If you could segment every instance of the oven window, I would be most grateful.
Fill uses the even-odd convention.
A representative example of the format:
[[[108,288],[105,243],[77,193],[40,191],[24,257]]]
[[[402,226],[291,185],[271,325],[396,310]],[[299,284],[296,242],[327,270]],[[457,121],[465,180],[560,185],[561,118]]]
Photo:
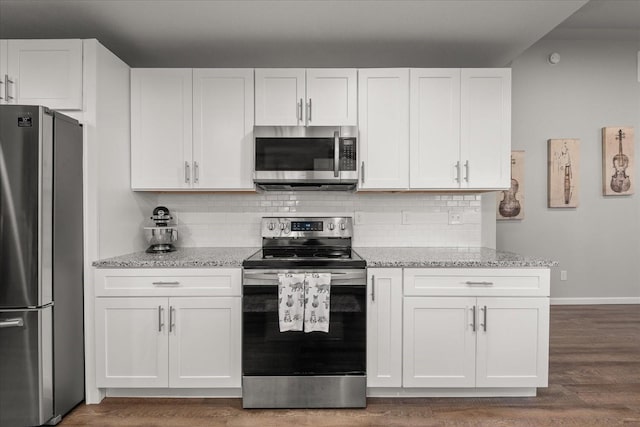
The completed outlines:
[[[334,167],[334,140],[331,138],[256,138],[256,147],[255,170],[260,171],[332,171]]]
[[[244,286],[243,305],[243,347],[242,354],[244,375],[363,375],[366,369],[366,286],[335,286],[331,288],[331,300],[329,333],[319,332],[306,333],[297,331],[279,332],[277,294],[277,286]]]

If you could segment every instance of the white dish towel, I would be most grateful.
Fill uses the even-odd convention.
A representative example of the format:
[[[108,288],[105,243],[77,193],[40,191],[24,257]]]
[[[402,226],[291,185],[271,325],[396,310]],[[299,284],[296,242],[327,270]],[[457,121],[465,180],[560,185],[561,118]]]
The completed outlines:
[[[317,331],[328,333],[329,329],[330,299],[330,291],[331,273],[309,273],[305,275],[305,299],[304,322],[304,332],[307,333]]]
[[[293,331],[302,331],[304,318],[305,286],[305,274],[292,274],[278,274],[279,286],[278,292],[279,304],[279,322],[280,332]]]

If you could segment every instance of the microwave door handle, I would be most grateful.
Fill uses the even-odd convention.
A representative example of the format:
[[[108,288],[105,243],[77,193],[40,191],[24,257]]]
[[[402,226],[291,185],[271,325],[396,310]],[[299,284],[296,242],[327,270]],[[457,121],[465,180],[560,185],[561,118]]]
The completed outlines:
[[[339,131],[335,131],[334,134],[334,177],[339,177],[339,154],[340,144]]]

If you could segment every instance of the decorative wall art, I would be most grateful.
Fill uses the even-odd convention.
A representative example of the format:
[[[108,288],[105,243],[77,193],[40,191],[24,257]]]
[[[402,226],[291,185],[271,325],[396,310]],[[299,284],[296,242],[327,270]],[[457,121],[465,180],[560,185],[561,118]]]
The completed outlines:
[[[524,151],[517,151],[515,150],[511,152],[511,174],[510,189],[499,192],[496,197],[497,209],[496,219],[500,220],[507,220],[524,219]]]
[[[634,127],[605,127],[602,129],[603,173],[603,193],[605,196],[616,195],[630,195],[634,193],[635,187]]]
[[[551,208],[575,208],[579,206],[580,161],[580,139],[550,139],[548,142],[548,206]]]

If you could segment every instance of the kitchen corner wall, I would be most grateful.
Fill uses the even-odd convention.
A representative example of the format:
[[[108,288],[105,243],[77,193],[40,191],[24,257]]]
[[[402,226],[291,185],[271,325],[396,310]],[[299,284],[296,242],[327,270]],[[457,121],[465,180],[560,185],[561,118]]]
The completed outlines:
[[[354,246],[464,246],[480,246],[482,241],[481,219],[481,196],[474,194],[371,193],[322,192],[281,192],[216,194],[188,193],[178,194],[172,193],[158,194],[158,204],[165,206],[176,215],[179,231],[179,246],[261,246],[260,219],[265,216],[324,216],[345,215],[354,217]],[[449,212],[462,212],[462,224],[449,225]]]
[[[497,225],[497,248],[559,260],[560,267],[552,269],[551,295],[557,303],[640,302],[640,214],[639,195],[608,197],[602,195],[602,163],[601,128],[608,126],[633,126],[635,130],[635,157],[640,156],[640,86],[638,68],[639,35],[638,40],[543,40],[534,45],[513,62],[512,145],[513,150],[525,150],[525,219],[517,221],[499,221]],[[547,140],[551,138],[577,138],[581,139],[580,206],[574,209],[551,209],[547,207]],[[548,55],[557,51],[561,57],[560,63],[552,65],[547,62]],[[560,281],[560,270],[567,270],[567,281]],[[608,165],[605,173],[610,179],[612,166]],[[635,180],[640,179],[640,170],[635,169]]]

